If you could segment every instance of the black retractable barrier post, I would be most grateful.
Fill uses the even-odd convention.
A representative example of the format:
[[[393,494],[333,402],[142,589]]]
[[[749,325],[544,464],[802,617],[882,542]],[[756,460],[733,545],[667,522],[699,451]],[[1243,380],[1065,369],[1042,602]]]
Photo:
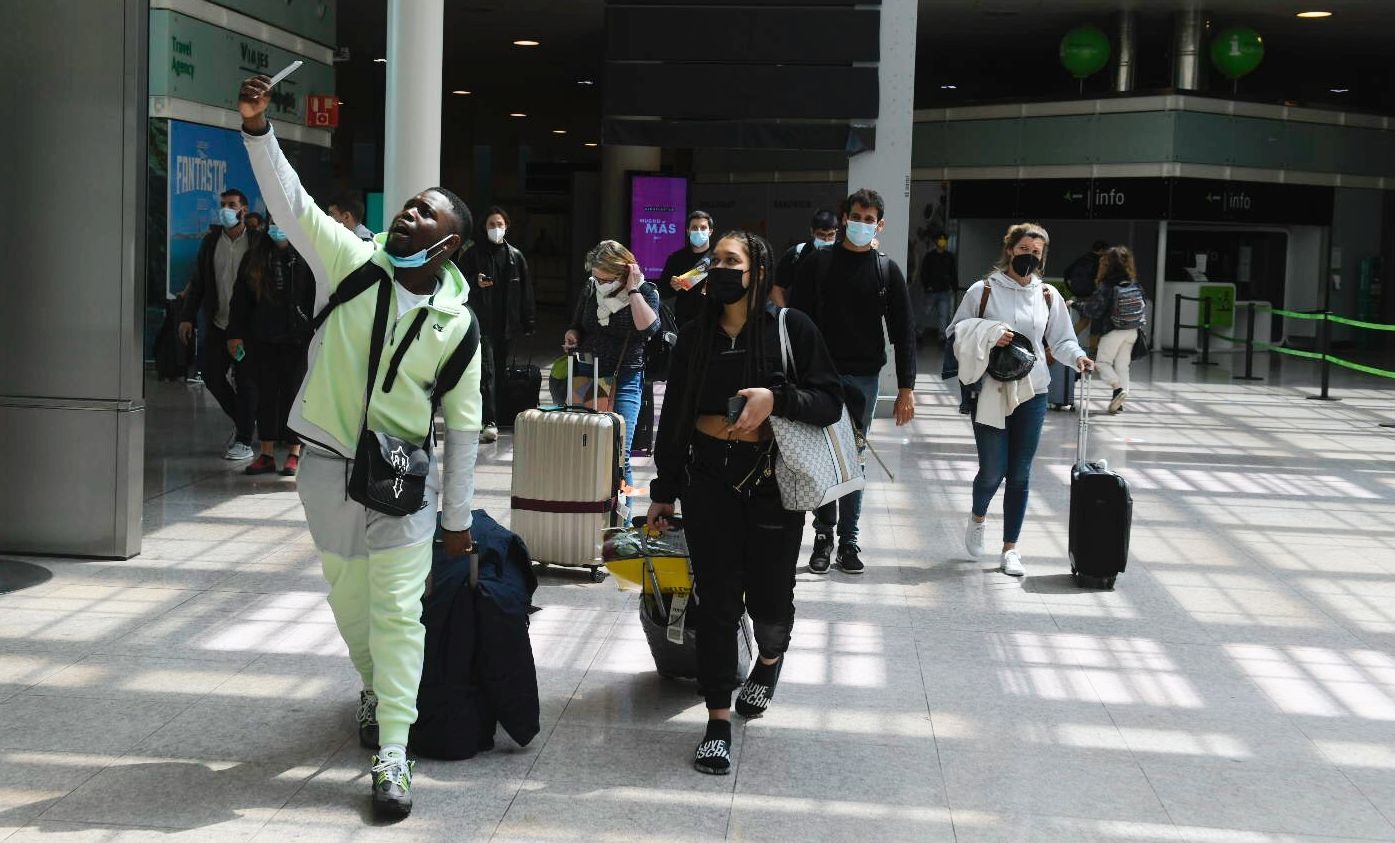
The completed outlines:
[[[1199,333],[1199,340],[1201,351],[1201,357],[1192,364],[1202,366],[1217,365],[1215,361],[1210,360],[1209,354],[1210,348],[1210,332],[1212,313],[1212,299],[1204,298],[1199,302],[1201,319],[1196,328]]]
[[[1174,360],[1181,357],[1190,356],[1190,352],[1183,352],[1180,346],[1181,316],[1180,313],[1181,304],[1184,297],[1179,293],[1175,295],[1174,304],[1173,341],[1171,350],[1164,353],[1164,356],[1174,359]]]
[[[1322,357],[1320,373],[1320,394],[1315,396],[1307,396],[1309,400],[1332,401],[1340,400],[1329,395],[1330,373],[1331,331],[1329,318],[1331,315],[1330,311],[1324,311],[1319,328],[1319,346]]]
[[[1255,341],[1256,307],[1255,302],[1249,302],[1247,310],[1247,331],[1245,345],[1245,355],[1244,374],[1240,376],[1235,376],[1234,379],[1238,380],[1255,381],[1264,379],[1253,374],[1253,366]]]

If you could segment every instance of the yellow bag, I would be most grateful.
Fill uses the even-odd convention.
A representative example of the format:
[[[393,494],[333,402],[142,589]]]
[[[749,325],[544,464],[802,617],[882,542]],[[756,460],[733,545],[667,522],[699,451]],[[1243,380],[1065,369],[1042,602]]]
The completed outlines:
[[[652,532],[646,527],[633,527],[607,531],[603,559],[608,571],[615,576],[621,587],[638,586],[642,592],[667,594],[690,593],[693,589],[691,568],[686,545],[681,529],[671,530],[663,534]]]

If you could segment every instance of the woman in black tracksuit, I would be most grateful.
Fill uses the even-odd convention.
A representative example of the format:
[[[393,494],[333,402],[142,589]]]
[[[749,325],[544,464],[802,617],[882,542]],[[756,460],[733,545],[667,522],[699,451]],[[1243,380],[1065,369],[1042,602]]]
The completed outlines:
[[[809,317],[793,310],[785,317],[799,383],[788,381],[782,370],[777,309],[768,301],[774,275],[770,245],[756,235],[736,231],[719,240],[706,282],[707,292],[700,315],[682,328],[673,353],[670,380],[658,430],[655,460],[658,475],[651,486],[650,527],[661,527],[674,513],[674,500],[681,499],[700,612],[696,625],[699,683],[709,711],[709,724],[693,763],[700,772],[721,775],[731,771],[731,694],[740,686],[736,710],[748,718],[763,714],[773,696],[794,619],[793,590],[805,514],[784,509],[774,472],[775,447],[768,420],[771,414],[824,427],[839,420],[844,402],[841,381],[821,336]],[[737,629],[743,609],[752,617],[760,658],[743,684],[737,673]],[[727,424],[728,399],[740,395],[747,401],[735,424]]]
[[[241,263],[231,302],[228,332],[229,354],[236,356],[236,347],[242,346],[251,364],[256,391],[258,432],[262,453],[243,471],[250,475],[276,473],[275,446],[280,441],[289,451],[280,475],[296,476],[301,448],[300,440],[287,425],[290,409],[306,373],[308,348],[313,337],[312,322],[315,292],[314,274],[277,225],[270,225],[266,236],[255,242]]]

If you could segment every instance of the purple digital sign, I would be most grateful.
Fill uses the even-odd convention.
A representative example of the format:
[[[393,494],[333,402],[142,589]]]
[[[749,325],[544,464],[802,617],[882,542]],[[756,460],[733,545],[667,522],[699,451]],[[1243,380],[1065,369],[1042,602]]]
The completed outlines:
[[[659,279],[668,256],[685,244],[687,207],[687,180],[680,177],[633,175],[631,179],[630,248],[635,255],[646,279],[659,283],[661,289],[667,290],[666,279]]]

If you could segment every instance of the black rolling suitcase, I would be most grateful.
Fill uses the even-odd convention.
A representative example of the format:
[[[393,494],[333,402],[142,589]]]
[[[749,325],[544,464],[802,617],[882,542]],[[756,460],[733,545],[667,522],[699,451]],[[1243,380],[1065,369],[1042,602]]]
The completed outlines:
[[[513,427],[516,416],[527,410],[538,409],[542,378],[541,370],[530,362],[520,366],[515,362],[508,365],[505,374],[505,385],[499,422],[506,427]]]
[[[1077,586],[1112,589],[1117,575],[1125,570],[1129,548],[1133,503],[1128,481],[1109,469],[1105,461],[1088,462],[1086,458],[1089,412],[1089,383],[1092,377],[1086,376],[1079,404],[1078,458],[1072,469],[1070,497],[1068,546],[1072,572]]]

